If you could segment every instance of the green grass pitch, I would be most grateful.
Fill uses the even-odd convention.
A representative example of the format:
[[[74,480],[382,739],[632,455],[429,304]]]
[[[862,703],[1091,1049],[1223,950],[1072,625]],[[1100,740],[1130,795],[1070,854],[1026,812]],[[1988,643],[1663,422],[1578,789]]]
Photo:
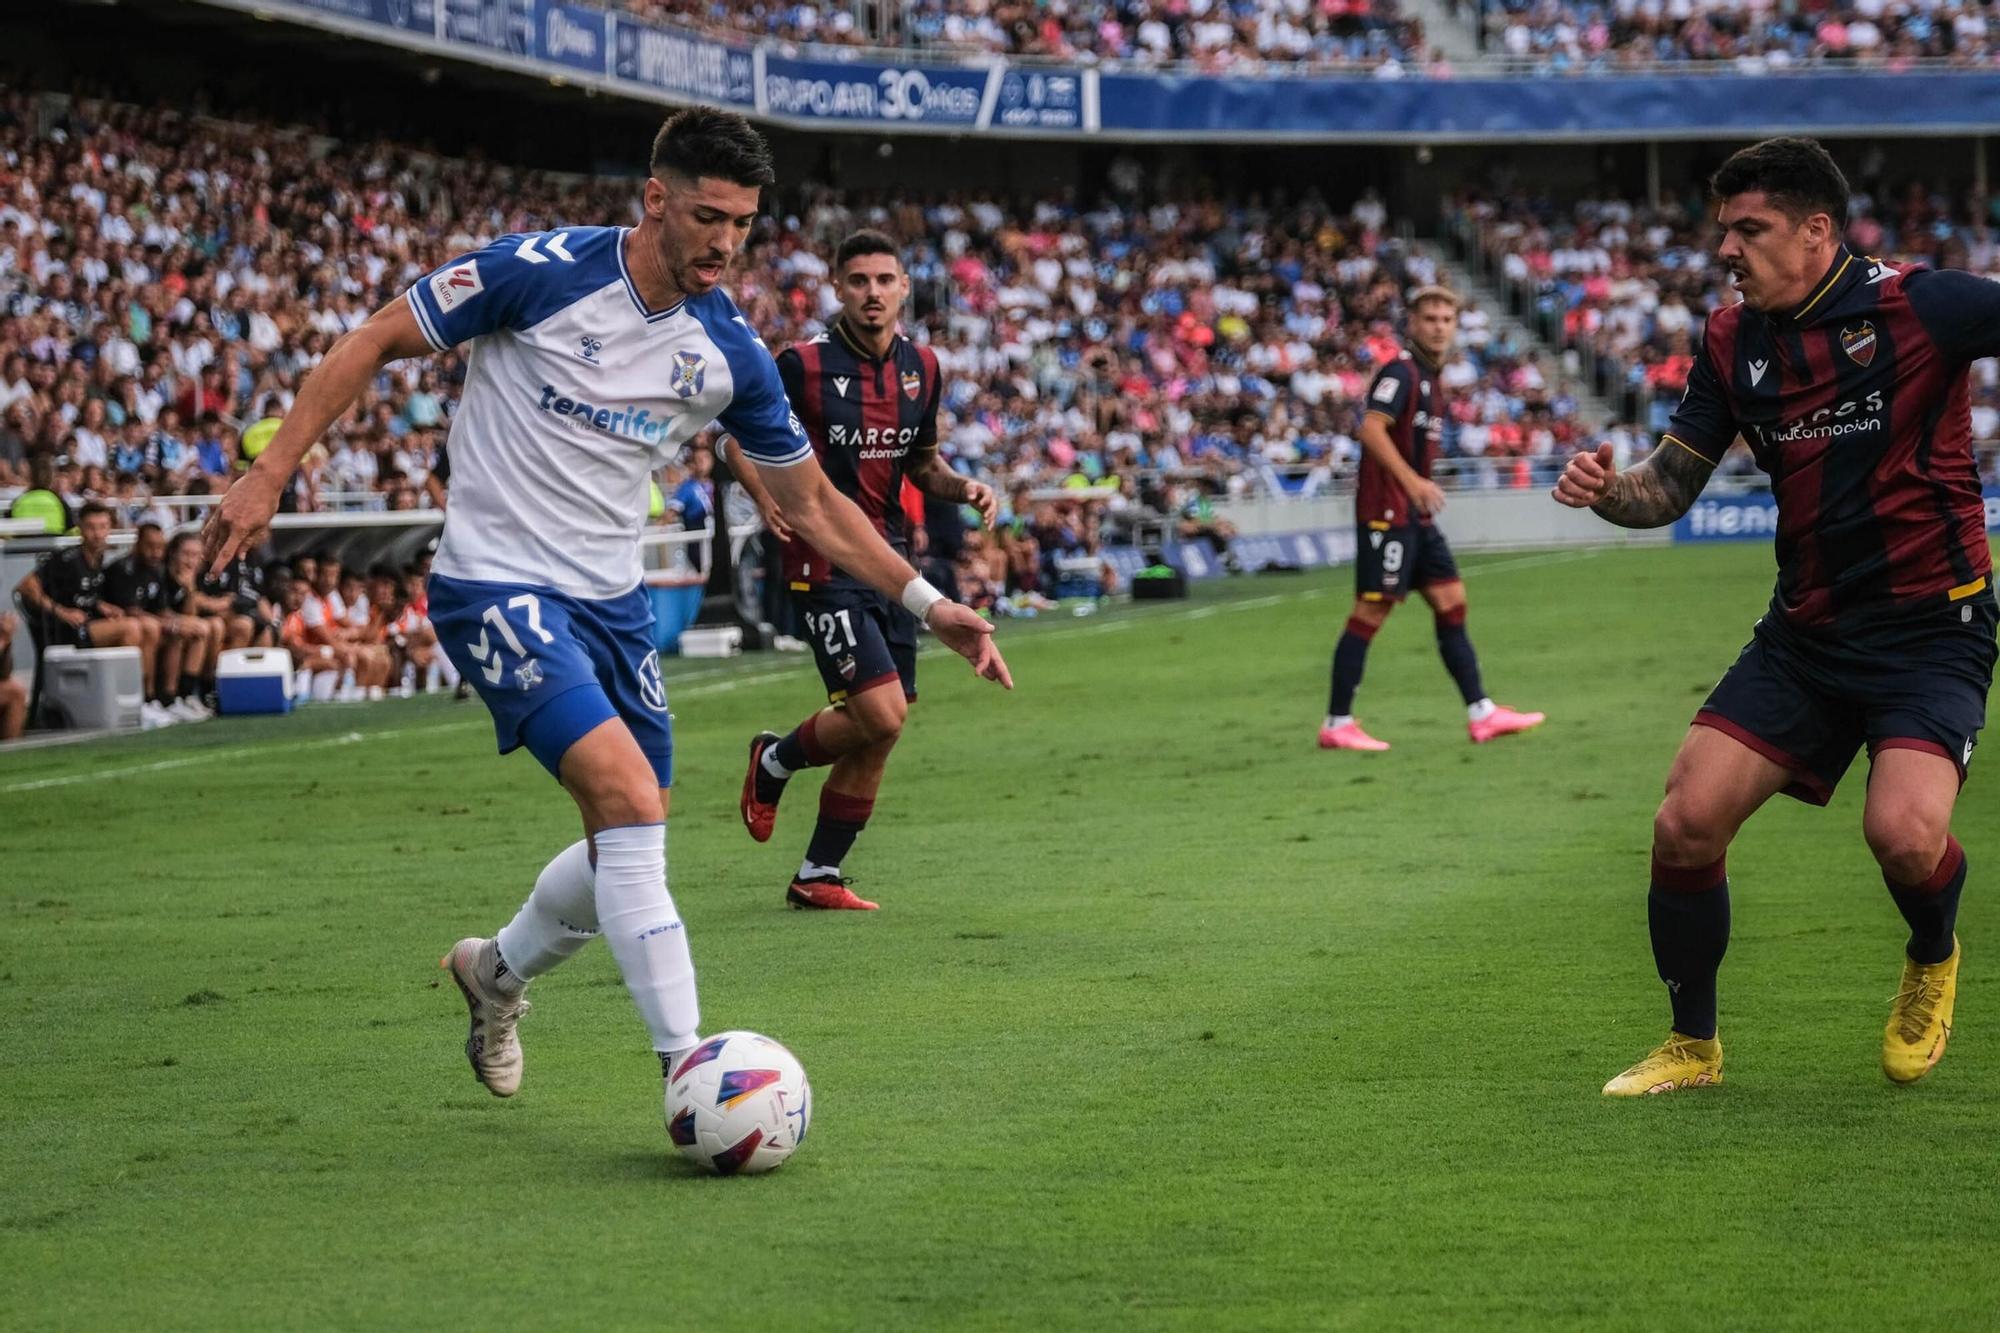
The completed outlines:
[[[816,776],[794,785],[772,845],[751,844],[734,811],[746,736],[795,722],[817,698],[808,662],[674,663],[679,773],[670,865],[700,970],[706,1027],[755,1027],[792,1045],[815,1080],[817,1118],[803,1152],[774,1176],[730,1181],[691,1175],[664,1142],[657,1068],[605,949],[536,983],[522,1095],[496,1102],[464,1067],[462,1002],[434,965],[454,938],[497,928],[576,827],[567,802],[524,753],[498,761],[479,705],[420,702],[333,708],[0,757],[0,1326],[11,1329],[542,1328],[1246,1329],[1541,1326],[1990,1326],[1999,1309],[2000,937],[1991,931],[1997,775],[1975,771],[1955,824],[1975,868],[1961,923],[1969,957],[1950,1054],[1927,1082],[1898,1090],[1876,1068],[1904,932],[1859,837],[1860,767],[1827,812],[1776,801],[1732,851],[1737,925],[1721,988],[1728,1083],[1710,1092],[1614,1104],[1597,1089],[1666,1030],[1643,918],[1650,813],[1685,723],[1768,597],[1769,550],[1746,547],[1470,559],[1471,629],[1496,698],[1552,714],[1541,733],[1475,749],[1420,606],[1399,612],[1375,643],[1360,712],[1392,754],[1317,753],[1328,654],[1347,605],[1347,572],[1236,581],[1185,604],[1001,628],[1020,687],[1007,697],[934,654],[879,812],[847,867],[882,913],[809,917],[780,906],[812,815]]]

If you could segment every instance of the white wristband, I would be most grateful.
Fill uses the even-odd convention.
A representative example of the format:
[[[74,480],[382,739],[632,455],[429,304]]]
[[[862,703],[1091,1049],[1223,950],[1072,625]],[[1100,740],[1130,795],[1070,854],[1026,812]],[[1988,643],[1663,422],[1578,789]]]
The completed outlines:
[[[922,623],[927,624],[928,613],[940,602],[946,600],[944,594],[920,576],[911,580],[904,588],[901,595],[901,604]]]

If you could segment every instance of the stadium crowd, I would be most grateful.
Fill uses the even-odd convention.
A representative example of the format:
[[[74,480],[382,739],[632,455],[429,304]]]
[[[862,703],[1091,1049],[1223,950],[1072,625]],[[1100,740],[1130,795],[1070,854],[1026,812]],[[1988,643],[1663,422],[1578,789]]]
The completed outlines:
[[[2000,12],[1983,0],[1682,0],[1483,0],[1479,11],[1481,49],[1550,73],[1598,73],[1654,64],[1698,65],[1750,74],[1829,66],[1894,70],[1924,59],[1969,66],[1990,65],[2000,56]]]
[[[1469,191],[1456,202],[1457,215],[1498,274],[1566,344],[1602,356],[1641,406],[1640,422],[1649,432],[1663,429],[1685,386],[1702,321],[1711,310],[1735,299],[1727,273],[1715,260],[1713,227],[1705,210],[1692,200],[1654,209],[1628,200],[1593,198],[1567,205],[1517,192]],[[1909,180],[1857,190],[1849,202],[1848,244],[1856,253],[1970,271],[2000,279],[2000,202],[1965,191]],[[1984,442],[2000,439],[2000,361],[1976,362],[1971,379],[1974,439]],[[1856,180],[1883,180],[1886,162],[1865,162]],[[1725,465],[1732,470],[1751,470],[1746,451],[1741,450]],[[1989,469],[2000,456],[1987,451]]]
[[[1340,210],[1316,198],[1148,199],[1139,172],[1119,165],[1104,200],[880,197],[807,189],[780,200],[730,282],[740,306],[773,346],[817,333],[837,307],[825,257],[849,227],[880,225],[904,240],[915,292],[906,327],[935,346],[948,373],[942,436],[948,459],[1002,489],[1095,484],[1138,498],[1146,476],[1164,476],[1189,492],[1169,498],[1176,509],[1209,494],[1321,489],[1354,469],[1362,393],[1376,365],[1397,352],[1401,293],[1435,276],[1431,263],[1394,239],[1385,207],[1371,194]],[[303,377],[335,339],[438,262],[510,231],[633,215],[629,183],[507,173],[486,164],[433,163],[390,143],[327,145],[268,126],[194,122],[168,111],[83,102],[34,108],[31,94],[9,90],[0,114],[0,485],[53,492],[70,512],[92,499],[109,505],[120,525],[171,518],[170,498],[217,493],[233,472],[243,425],[285,413]],[[309,457],[285,499],[287,509],[422,507],[464,367],[450,354],[391,368]],[[1573,398],[1473,307],[1446,380],[1459,394],[1447,448],[1485,460],[1551,457],[1584,430]]]
[[[824,45],[918,47],[964,55],[990,54],[1082,62],[1129,62],[1143,66],[1184,65],[1215,73],[1244,71],[1272,62],[1323,72],[1350,71],[1394,78],[1419,67],[1434,76],[1450,73],[1440,54],[1426,46],[1421,20],[1403,13],[1397,0],[910,0],[884,8],[891,16],[882,30],[870,31],[847,7],[786,3],[736,3],[731,0],[624,0],[624,6],[644,16],[668,19],[726,37]]]

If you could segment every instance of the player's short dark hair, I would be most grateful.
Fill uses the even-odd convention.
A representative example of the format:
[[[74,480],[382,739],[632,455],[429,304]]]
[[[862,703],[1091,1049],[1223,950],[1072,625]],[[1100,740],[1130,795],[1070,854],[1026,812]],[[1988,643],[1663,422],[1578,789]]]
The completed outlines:
[[[690,107],[674,113],[664,123],[653,142],[649,170],[656,176],[671,173],[691,179],[718,178],[738,185],[762,187],[776,184],[776,175],[769,144],[747,119],[735,112],[706,107]]]
[[[114,510],[109,506],[97,501],[90,501],[83,506],[79,512],[78,517],[79,527],[84,520],[96,515],[103,515],[108,519],[114,517]]]
[[[900,266],[901,262],[900,251],[896,244],[887,234],[875,229],[861,229],[850,234],[841,242],[836,252],[834,266],[837,272],[853,259],[864,256],[885,254],[895,258]]]
[[[1748,192],[1761,192],[1796,223],[1817,212],[1826,212],[1841,229],[1847,224],[1849,191],[1848,181],[1825,148],[1813,138],[1779,136],[1736,151],[1711,178],[1708,186],[1713,199],[1722,200]]]

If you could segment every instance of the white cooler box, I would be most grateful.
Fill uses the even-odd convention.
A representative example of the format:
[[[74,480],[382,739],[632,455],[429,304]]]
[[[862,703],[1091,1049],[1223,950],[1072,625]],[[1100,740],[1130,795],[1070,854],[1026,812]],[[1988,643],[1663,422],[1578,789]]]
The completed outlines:
[[[220,711],[226,715],[289,713],[293,708],[293,669],[290,654],[282,648],[244,648],[224,652],[218,661],[216,687]]]
[[[138,728],[144,696],[140,650],[135,647],[112,647],[81,649],[56,644],[46,649],[42,659],[44,703],[58,710],[70,728],[84,730]]]
[[[741,627],[734,624],[683,629],[679,637],[678,651],[683,658],[715,658],[735,656],[742,652],[743,633]]]

